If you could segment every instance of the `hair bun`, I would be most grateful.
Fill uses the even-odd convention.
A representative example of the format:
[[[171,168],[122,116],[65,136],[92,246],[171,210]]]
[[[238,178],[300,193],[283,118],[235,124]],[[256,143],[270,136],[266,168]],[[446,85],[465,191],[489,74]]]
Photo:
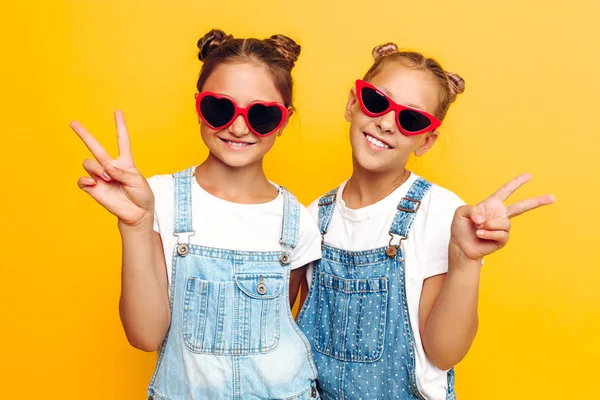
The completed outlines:
[[[376,62],[380,60],[382,58],[390,54],[394,53],[399,52],[398,46],[394,43],[390,42],[385,44],[376,46],[372,51],[372,55],[375,61]]]
[[[292,69],[300,54],[301,50],[301,46],[297,44],[294,40],[284,35],[276,34],[265,40],[264,41],[274,47],[277,51],[285,60],[290,70]]]
[[[459,94],[463,93],[465,89],[465,83],[464,79],[457,74],[449,71],[445,71],[448,81],[450,91],[453,97],[455,97]]]
[[[229,42],[235,38],[231,35],[227,35],[223,30],[213,29],[198,40],[197,45],[199,50],[198,57],[199,60],[202,61],[216,48],[227,42]]]

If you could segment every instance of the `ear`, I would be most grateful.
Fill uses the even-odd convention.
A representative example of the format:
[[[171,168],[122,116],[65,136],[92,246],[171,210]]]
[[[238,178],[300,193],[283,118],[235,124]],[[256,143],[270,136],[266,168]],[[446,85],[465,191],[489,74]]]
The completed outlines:
[[[355,106],[358,100],[356,95],[355,88],[352,88],[349,93],[348,99],[345,111],[345,119],[349,122],[351,122],[353,117]]]
[[[427,133],[425,138],[419,147],[414,152],[415,156],[419,157],[426,153],[435,143],[436,142],[439,135],[439,132],[436,130]]]
[[[278,138],[279,137],[282,135],[283,131],[287,126],[291,117],[294,113],[294,109],[292,108],[288,108],[287,115],[286,119],[285,119],[284,123],[277,133]]]

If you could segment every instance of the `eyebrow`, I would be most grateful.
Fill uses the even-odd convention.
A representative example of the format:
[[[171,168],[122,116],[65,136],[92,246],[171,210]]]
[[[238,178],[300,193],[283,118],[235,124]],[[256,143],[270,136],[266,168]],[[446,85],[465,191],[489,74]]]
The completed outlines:
[[[379,90],[381,91],[389,97],[392,98],[392,97],[389,90],[382,86],[380,86],[372,85],[374,86]],[[402,105],[410,107],[424,111],[426,110],[421,106],[411,103],[407,103]]]

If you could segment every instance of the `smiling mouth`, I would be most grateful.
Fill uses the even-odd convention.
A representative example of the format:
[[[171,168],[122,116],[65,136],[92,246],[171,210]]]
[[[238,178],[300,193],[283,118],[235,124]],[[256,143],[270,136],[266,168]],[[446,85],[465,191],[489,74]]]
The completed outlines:
[[[255,144],[256,143],[244,142],[236,142],[228,140],[221,138],[219,138],[220,140],[229,145],[236,148],[242,148],[249,147]]]
[[[386,143],[365,132],[363,132],[363,134],[368,142],[372,144],[372,145],[382,149],[391,149],[392,147]]]

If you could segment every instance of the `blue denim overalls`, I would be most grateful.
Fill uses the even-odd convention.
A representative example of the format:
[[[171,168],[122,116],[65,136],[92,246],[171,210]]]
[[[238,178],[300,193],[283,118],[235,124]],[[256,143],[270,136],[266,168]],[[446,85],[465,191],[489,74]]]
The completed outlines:
[[[189,237],[193,235],[191,189],[194,183],[193,168],[175,174],[175,210],[174,233],[179,240],[174,249],[170,290],[171,324],[160,351],[156,367],[148,389],[148,399],[159,400],[221,400],[279,399],[298,400],[317,399],[316,374],[309,343],[293,320],[289,305],[290,251],[297,245],[299,225],[299,203],[289,192],[281,188],[284,201],[281,242],[282,251],[239,251],[205,247],[189,244]],[[231,244],[235,247],[236,237],[235,232],[231,232]]]
[[[390,245],[375,249],[362,251],[347,251],[327,245],[325,236],[335,209],[337,189],[328,193],[319,200],[319,228],[323,236],[322,259],[315,263],[311,290],[298,319],[298,324],[312,344],[315,363],[319,372],[318,387],[321,397],[328,400],[341,399],[396,399],[403,400],[424,399],[417,388],[413,331],[410,322],[405,288],[404,249],[401,245],[407,238],[422,199],[432,185],[423,179],[418,177],[398,206],[390,231]],[[447,400],[455,399],[453,370],[448,373],[448,385]]]

